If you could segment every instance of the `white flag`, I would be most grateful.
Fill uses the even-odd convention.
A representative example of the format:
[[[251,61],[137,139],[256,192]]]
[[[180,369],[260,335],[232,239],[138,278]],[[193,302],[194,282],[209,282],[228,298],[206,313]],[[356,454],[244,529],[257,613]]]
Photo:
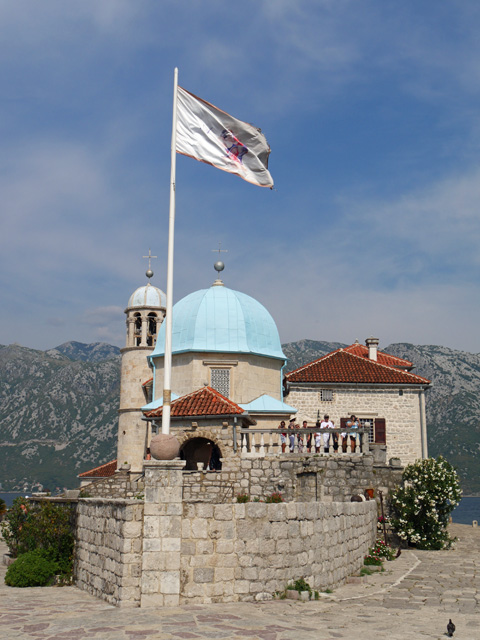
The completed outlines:
[[[261,130],[235,118],[182,88],[178,86],[177,101],[177,114],[176,147],[177,152],[214,166],[225,171],[236,174],[245,180],[262,187],[273,187],[273,180],[268,170],[269,145]]]

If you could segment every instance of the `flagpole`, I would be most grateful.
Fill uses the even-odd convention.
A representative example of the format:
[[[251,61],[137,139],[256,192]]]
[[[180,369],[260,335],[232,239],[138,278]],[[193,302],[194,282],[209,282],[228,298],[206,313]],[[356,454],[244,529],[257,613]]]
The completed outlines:
[[[166,325],[165,338],[164,373],[163,405],[162,418],[162,434],[170,434],[171,394],[172,344],[172,320],[173,298],[173,268],[174,246],[175,202],[176,159],[177,104],[178,68],[174,69],[174,77],[173,114],[171,148],[171,167],[170,190],[169,223],[167,273],[166,310],[165,327]]]

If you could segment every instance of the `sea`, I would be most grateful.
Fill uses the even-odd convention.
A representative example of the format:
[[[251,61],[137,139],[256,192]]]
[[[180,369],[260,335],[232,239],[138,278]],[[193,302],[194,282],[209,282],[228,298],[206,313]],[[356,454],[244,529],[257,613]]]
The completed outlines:
[[[480,496],[475,497],[463,497],[459,504],[454,510],[451,515],[454,523],[471,525],[474,520],[480,523]]]
[[[28,492],[0,492],[0,499],[2,499],[5,501],[7,508],[11,507],[15,498],[22,496],[29,495]]]

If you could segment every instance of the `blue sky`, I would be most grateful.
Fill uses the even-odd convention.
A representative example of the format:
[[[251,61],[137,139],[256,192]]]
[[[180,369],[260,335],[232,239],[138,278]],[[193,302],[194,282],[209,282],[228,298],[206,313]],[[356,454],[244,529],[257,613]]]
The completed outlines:
[[[124,308],[133,289],[145,283],[146,252],[155,254],[153,283],[165,290],[173,68],[179,66],[179,84],[235,116],[261,127],[271,145],[270,168],[277,190],[263,189],[180,155],[177,161],[177,209],[174,300],[214,282],[214,250],[220,241],[227,250],[224,283],[261,301],[275,317],[283,343],[304,338],[351,343],[375,334],[384,346],[390,343],[438,344],[480,353],[479,313],[480,93],[480,3],[473,1],[304,0],[244,0],[240,3],[210,0],[24,0],[0,5],[0,77],[3,99],[0,103],[0,182],[1,204],[0,251],[0,345],[15,342],[43,350],[69,340],[124,344]]]

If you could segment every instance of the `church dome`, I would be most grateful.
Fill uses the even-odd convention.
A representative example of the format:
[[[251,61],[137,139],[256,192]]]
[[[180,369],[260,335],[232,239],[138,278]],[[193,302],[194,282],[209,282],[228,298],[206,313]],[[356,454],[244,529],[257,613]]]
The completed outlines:
[[[127,308],[138,307],[157,307],[166,308],[166,297],[165,293],[149,283],[147,285],[137,288],[134,293],[130,296]]]
[[[175,304],[173,308],[172,353],[193,352],[250,353],[285,360],[276,324],[267,309],[252,297],[220,285],[216,284],[208,289],[200,290],[190,294]],[[164,356],[165,322],[160,329],[155,349],[150,357]]]

